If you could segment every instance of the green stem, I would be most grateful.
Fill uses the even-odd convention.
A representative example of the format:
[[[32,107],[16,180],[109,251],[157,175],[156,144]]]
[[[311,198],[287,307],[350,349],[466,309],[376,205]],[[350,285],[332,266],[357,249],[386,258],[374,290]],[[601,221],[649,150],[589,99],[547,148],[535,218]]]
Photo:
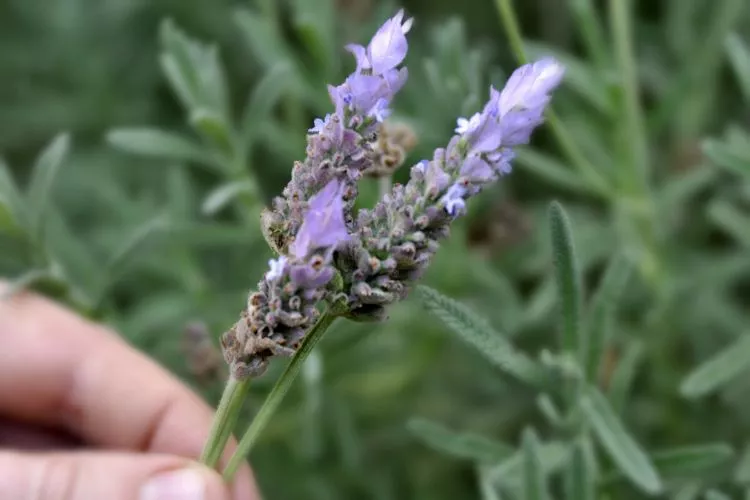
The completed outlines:
[[[607,182],[597,170],[593,164],[587,160],[585,156],[555,113],[550,108],[546,114],[549,125],[560,148],[569,161],[599,194],[607,196],[610,190]],[[514,56],[519,64],[527,64],[528,59],[524,49],[522,36],[511,0],[495,0],[503,28],[507,35]]]
[[[294,381],[305,361],[327,330],[337,318],[336,314],[326,310],[307,334],[297,352],[289,363],[271,391],[240,441],[236,450],[230,459],[223,473],[225,480],[230,481],[251,450],[261,432],[272,418]]]
[[[231,435],[233,427],[236,421],[249,385],[250,380],[239,381],[230,377],[225,387],[210,430],[208,438],[200,458],[200,462],[210,467],[214,467],[218,462],[229,438]]]
[[[639,87],[633,48],[630,5],[630,0],[610,0],[609,5],[611,27],[613,34],[615,56],[620,74],[624,97],[624,106],[623,113],[630,144],[631,164],[634,186],[638,192],[643,192],[648,184],[648,175],[649,165],[648,152],[639,93]]]

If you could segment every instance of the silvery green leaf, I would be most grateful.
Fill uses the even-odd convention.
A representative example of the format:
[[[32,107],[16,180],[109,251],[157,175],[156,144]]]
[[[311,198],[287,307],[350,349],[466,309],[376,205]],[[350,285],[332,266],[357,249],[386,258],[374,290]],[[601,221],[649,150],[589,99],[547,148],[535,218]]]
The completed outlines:
[[[745,98],[746,104],[750,105],[750,48],[744,43],[739,35],[735,33],[731,33],[725,41],[725,49],[731,62],[741,89]]]
[[[604,347],[610,335],[610,330],[613,322],[615,310],[632,270],[631,262],[621,254],[619,254],[610,260],[608,267],[593,297],[591,307],[586,319],[582,344],[582,364],[585,368],[587,379],[592,382],[596,380],[600,369],[604,352]]]
[[[287,90],[292,76],[292,69],[286,61],[280,61],[273,64],[264,74],[260,80],[252,89],[244,109],[241,121],[242,139],[247,147],[251,146],[257,138],[259,130],[263,128],[266,122],[271,120],[271,112]]]
[[[704,499],[707,500],[732,500],[732,497],[718,490],[714,489],[711,489],[705,492]]]
[[[546,374],[541,366],[516,349],[505,337],[495,330],[482,318],[465,306],[453,300],[426,286],[420,285],[417,289],[421,300],[428,311],[439,319],[465,341],[477,348],[481,353],[502,370],[524,382],[537,387],[544,386],[547,382]]]
[[[742,452],[742,454],[736,466],[733,477],[735,481],[744,485],[750,485],[750,445],[746,444]]]
[[[552,202],[549,208],[549,221],[559,299],[562,312],[562,325],[561,330],[563,350],[572,353],[577,353],[581,344],[580,311],[582,298],[580,271],[569,220],[563,206],[556,202]]]
[[[408,430],[421,441],[433,449],[454,457],[489,464],[497,463],[509,457],[514,453],[514,449],[508,445],[477,434],[466,432],[455,432],[435,422],[421,418],[412,418],[408,423]]]
[[[70,138],[68,134],[60,134],[49,144],[39,156],[33,166],[27,191],[30,229],[32,235],[37,241],[41,241],[44,218],[52,196],[52,187],[70,147]]]
[[[124,128],[111,130],[107,134],[107,140],[112,146],[127,152],[160,159],[173,160],[191,162],[201,166],[211,167],[212,170],[219,170],[221,167],[213,157],[189,139],[175,133],[154,128],[142,127],[140,128]]]
[[[538,407],[549,423],[554,427],[561,428],[564,424],[564,418],[552,399],[549,394],[543,393],[537,397],[536,402]]]
[[[590,440],[586,437],[581,437],[575,442],[571,456],[564,474],[564,482],[565,498],[568,500],[596,500],[596,480],[597,482],[594,452]]]
[[[7,164],[0,157],[0,232],[17,232],[27,226],[27,209],[25,201],[18,189],[14,179]]]
[[[20,276],[11,281],[6,288],[0,290],[0,301],[5,300],[35,284],[38,281],[47,278],[53,278],[52,273],[47,269],[32,269],[25,272]]]
[[[149,250],[151,244],[157,236],[163,236],[165,232],[169,229],[170,223],[167,217],[163,215],[158,215],[138,226],[123,238],[114,254],[110,256],[104,267],[104,271],[103,275],[107,277],[99,294],[100,298],[120,277],[128,265],[141,254]]]
[[[750,176],[750,158],[744,148],[737,147],[716,139],[708,139],[702,143],[702,149],[704,154],[713,164],[730,172],[738,174],[742,176]]]
[[[503,496],[497,487],[492,482],[489,477],[490,466],[479,464],[477,467],[477,473],[480,491],[482,500],[503,500]]]
[[[524,486],[524,456],[522,450],[517,452],[512,456],[496,466],[487,469],[487,480],[500,486],[501,490],[509,492],[513,498],[521,498]],[[541,468],[545,478],[560,470],[566,463],[570,456],[570,450],[567,444],[560,441],[550,441],[539,444],[538,453]]]
[[[190,124],[208,141],[219,151],[221,151],[226,157],[231,158],[234,147],[232,134],[233,134],[229,124],[219,115],[205,108],[198,108],[190,112]]]
[[[729,234],[741,244],[745,247],[750,247],[750,217],[748,217],[732,204],[728,201],[717,199],[710,204],[708,210],[708,216],[714,222],[723,230]]]
[[[743,373],[750,367],[750,335],[741,334],[733,343],[717,353],[693,370],[682,382],[680,390],[683,395],[690,398],[696,398],[708,395],[723,386]]]
[[[724,443],[710,443],[712,444],[697,445],[680,447],[654,452],[650,456],[663,478],[695,478],[704,473],[715,471],[717,467],[728,464],[735,454],[732,447]]]
[[[572,192],[582,194],[590,194],[591,190],[587,183],[574,171],[566,166],[558,160],[548,155],[541,153],[530,148],[519,148],[516,152],[518,165],[532,174],[548,182],[555,187],[565,189]]]
[[[659,475],[649,458],[640,446],[628,432],[619,418],[614,412],[606,398],[595,388],[589,387],[585,392],[580,401],[581,409],[586,420],[593,430],[602,446],[607,452],[612,460],[631,482],[648,494],[659,494],[662,489],[662,483]]]
[[[204,200],[201,206],[201,212],[205,215],[212,216],[220,211],[235,199],[240,196],[250,196],[255,198],[257,194],[256,187],[254,183],[248,180],[232,181],[221,185],[211,191]]]
[[[621,412],[625,405],[626,400],[636,376],[638,367],[644,356],[644,346],[642,342],[637,339],[632,339],[626,344],[615,368],[610,377],[607,394],[610,403],[616,412]]]
[[[546,479],[539,454],[540,445],[538,437],[532,428],[528,428],[523,431],[522,438],[523,470],[523,500],[548,500],[550,497],[546,483]]]
[[[162,23],[160,34],[162,46],[161,62],[163,70],[185,107],[191,110],[199,108],[207,108],[213,113],[223,118],[228,117],[228,100],[226,79],[216,46],[202,43],[189,37],[176,26],[173,21],[167,20]]]

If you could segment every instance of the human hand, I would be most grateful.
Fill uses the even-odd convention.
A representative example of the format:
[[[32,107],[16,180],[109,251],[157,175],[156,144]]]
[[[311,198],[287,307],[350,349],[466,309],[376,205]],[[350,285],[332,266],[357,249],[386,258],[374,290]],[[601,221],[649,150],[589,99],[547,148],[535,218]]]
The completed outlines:
[[[201,399],[155,363],[129,346],[113,332],[87,321],[43,298],[25,293],[8,300],[0,300],[0,499],[22,500],[256,500],[258,496],[248,466],[239,472],[231,491],[224,487],[220,475],[190,460],[198,456],[208,435],[213,412]],[[228,447],[226,460],[234,447],[232,442]]]

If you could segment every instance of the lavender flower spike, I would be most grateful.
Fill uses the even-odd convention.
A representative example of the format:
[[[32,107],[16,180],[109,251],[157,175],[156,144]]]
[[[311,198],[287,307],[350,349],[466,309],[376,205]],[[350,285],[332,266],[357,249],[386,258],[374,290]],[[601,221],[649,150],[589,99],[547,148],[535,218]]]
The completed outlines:
[[[339,267],[355,267],[347,283],[352,317],[383,317],[384,308],[389,304],[405,297],[412,282],[422,275],[439,245],[439,241],[447,236],[452,220],[465,212],[466,200],[510,170],[514,146],[528,142],[533,129],[542,122],[544,110],[550,99],[550,94],[561,82],[565,69],[554,59],[545,59],[519,68],[512,74],[503,90],[490,89],[490,97],[482,111],[467,119],[459,119],[456,134],[445,148],[437,148],[431,161],[424,160],[412,167],[410,181],[404,186],[397,185],[373,210],[360,211],[357,227],[359,239],[352,242],[341,253]]]
[[[396,93],[406,81],[407,71],[405,67],[399,68],[407,53],[408,44],[405,36],[411,25],[411,20],[403,21],[404,14],[403,10],[383,24],[367,46],[349,45],[348,49],[354,53],[358,65],[355,70],[341,85],[328,87],[335,110],[323,119],[317,118],[308,132],[307,156],[304,162],[296,162],[292,172],[292,178],[280,197],[274,199],[272,210],[263,213],[263,230],[269,244],[280,254],[287,253],[292,240],[298,233],[310,198],[335,178],[340,184],[344,208],[344,219],[351,224],[353,220],[352,211],[357,193],[357,183],[364,171],[371,170],[378,157],[371,144],[376,144],[381,122],[389,115],[391,102]]]
[[[310,327],[318,317],[316,305],[333,291],[328,287],[336,272],[331,263],[333,253],[341,244],[350,238],[344,218],[344,204],[342,198],[342,183],[332,179],[324,188],[310,199],[300,228],[294,241],[290,246],[290,254],[270,261],[268,270],[258,286],[258,291],[250,296],[247,307],[240,319],[221,339],[224,355],[234,377],[240,379],[262,374],[267,367],[269,359],[275,355],[290,355],[294,353]]]

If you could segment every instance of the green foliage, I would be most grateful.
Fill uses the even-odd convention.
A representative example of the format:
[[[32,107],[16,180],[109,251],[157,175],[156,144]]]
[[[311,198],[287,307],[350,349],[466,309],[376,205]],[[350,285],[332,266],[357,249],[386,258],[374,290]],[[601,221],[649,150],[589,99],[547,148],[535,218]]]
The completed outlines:
[[[486,98],[489,83],[500,88],[519,58],[554,54],[568,67],[564,87],[555,94],[547,124],[518,155],[514,174],[478,198],[439,251],[423,285],[383,323],[336,323],[258,440],[250,458],[265,498],[398,499],[651,498],[654,491],[674,499],[741,498],[750,486],[750,416],[747,353],[750,204],[750,10],[746,1],[666,0],[662,2],[507,0],[499,23],[491,2],[405,1],[407,12],[417,18],[410,35],[409,82],[395,102],[394,119],[412,127],[420,140],[405,165],[429,156],[450,137],[457,116],[471,116]],[[287,182],[293,161],[304,158],[304,133],[314,118],[331,111],[325,85],[341,81],[355,64],[342,45],[364,41],[397,4],[365,0],[221,2],[155,0],[151,2],[10,0],[0,10],[0,276],[12,283],[10,293],[31,287],[113,327],[216,403],[222,378],[193,369],[183,333],[188,322],[204,322],[212,340],[233,323],[271,255],[260,232],[259,211]],[[239,428],[244,428],[284,367],[278,362],[252,388]],[[366,178],[361,185],[362,206],[373,203],[378,186]],[[561,200],[566,217],[558,206],[549,220],[549,200]],[[407,180],[406,166],[396,173],[398,183]]]

